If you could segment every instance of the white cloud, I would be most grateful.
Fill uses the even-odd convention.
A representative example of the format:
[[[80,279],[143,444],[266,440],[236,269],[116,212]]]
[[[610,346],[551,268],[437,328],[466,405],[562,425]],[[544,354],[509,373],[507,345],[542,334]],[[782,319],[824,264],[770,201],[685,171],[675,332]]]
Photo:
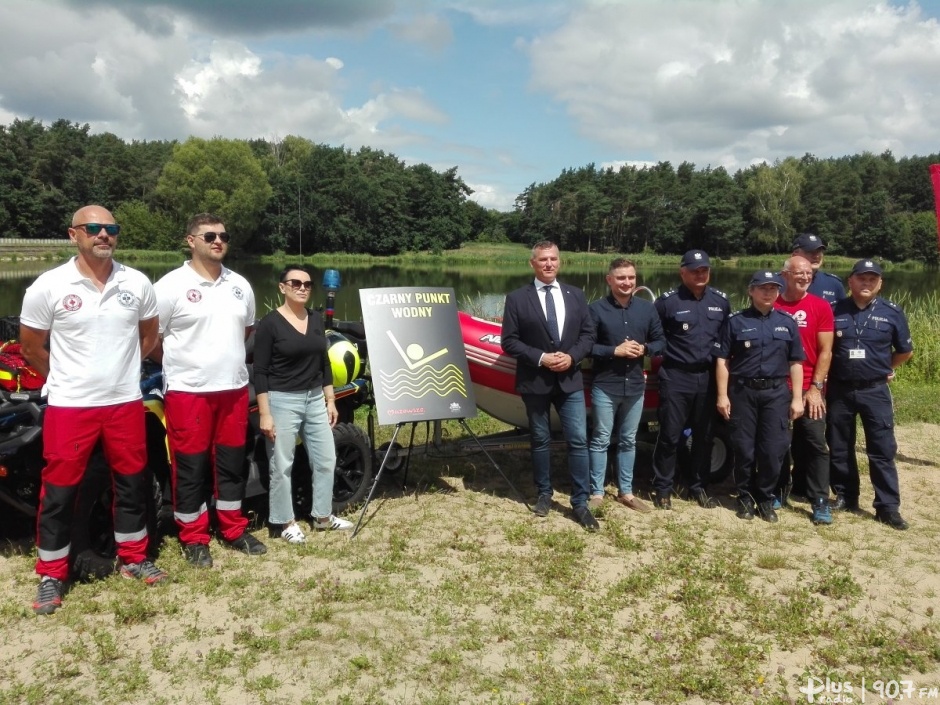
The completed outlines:
[[[510,194],[500,190],[498,187],[489,184],[471,183],[466,184],[474,191],[468,198],[486,208],[506,211],[511,209],[517,194]]]
[[[319,59],[309,55],[257,54],[240,41],[200,35],[185,14],[171,22],[163,7],[148,7],[144,13],[152,22],[161,17],[160,31],[147,35],[140,14],[129,17],[103,2],[88,11],[75,11],[64,4],[6,0],[0,4],[0,26],[10,28],[10,35],[0,46],[0,115],[34,117],[50,122],[61,117],[90,124],[93,131],[111,131],[125,138],[184,139],[188,136],[246,138],[292,134],[355,148],[363,144],[386,150],[421,139],[401,126],[402,121],[445,125],[447,118],[421,90],[409,88],[375,90],[358,105],[344,105],[344,87],[339,78],[344,61],[335,55]]]
[[[762,2],[663,0],[656,2],[606,3],[593,1],[572,12],[569,23],[529,43],[533,89],[547,94],[563,105],[581,134],[616,153],[648,153],[656,160],[690,160],[700,165],[744,166],[755,156],[770,158],[813,152],[820,156],[890,148],[906,153],[934,152],[940,136],[940,95],[936,88],[936,68],[940,63],[940,27],[935,20],[925,20],[914,5],[900,8],[881,3],[838,0],[831,2]]]

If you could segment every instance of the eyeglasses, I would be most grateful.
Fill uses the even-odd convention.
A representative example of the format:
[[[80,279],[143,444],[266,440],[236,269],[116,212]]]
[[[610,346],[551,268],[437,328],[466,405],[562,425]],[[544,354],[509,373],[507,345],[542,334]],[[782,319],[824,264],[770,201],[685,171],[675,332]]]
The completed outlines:
[[[103,228],[108,236],[116,237],[120,232],[121,226],[117,224],[86,223],[73,226],[73,228],[83,228],[89,236],[97,236]]]
[[[296,279],[288,279],[281,282],[286,285],[295,290],[303,289],[303,290],[307,291],[311,290],[313,285],[311,280],[304,281]]]
[[[229,243],[231,237],[228,233],[223,231],[224,232],[208,232],[196,235],[195,237],[200,237],[208,244],[214,243],[217,237],[222,243]]]

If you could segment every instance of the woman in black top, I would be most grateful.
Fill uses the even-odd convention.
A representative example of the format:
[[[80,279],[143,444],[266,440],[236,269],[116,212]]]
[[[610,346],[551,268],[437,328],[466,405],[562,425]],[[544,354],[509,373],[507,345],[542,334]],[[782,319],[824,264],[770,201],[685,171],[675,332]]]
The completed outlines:
[[[336,457],[331,427],[337,422],[331,365],[327,353],[328,345],[320,312],[305,308],[312,289],[312,274],[305,266],[289,265],[279,275],[279,289],[285,302],[260,320],[255,333],[254,371],[261,429],[266,438],[270,470],[269,513],[272,535],[277,533],[290,543],[304,543],[305,535],[294,519],[291,490],[291,477],[297,434],[301,434],[313,471],[312,527],[316,529],[350,529],[354,524],[332,515],[333,480]]]

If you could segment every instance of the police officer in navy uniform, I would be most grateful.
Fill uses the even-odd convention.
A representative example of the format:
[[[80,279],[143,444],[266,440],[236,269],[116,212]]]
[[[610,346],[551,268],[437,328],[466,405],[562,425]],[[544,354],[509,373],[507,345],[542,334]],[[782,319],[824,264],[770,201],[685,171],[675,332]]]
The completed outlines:
[[[817,235],[810,233],[799,234],[792,245],[792,256],[800,256],[809,260],[813,270],[813,279],[807,292],[823,298],[832,305],[846,297],[843,283],[840,278],[821,269],[826,247],[822,240]]]
[[[907,529],[908,525],[899,512],[900,495],[895,456],[898,448],[895,437],[892,398],[888,385],[896,369],[913,356],[913,346],[906,316],[897,305],[878,296],[882,283],[882,268],[871,260],[860,260],[854,265],[848,280],[850,296],[834,306],[835,337],[827,393],[828,420],[827,435],[831,460],[831,483],[836,495],[833,509],[858,510],[860,479],[855,453],[856,415],[861,417],[869,462],[869,472],[875,495],[873,504],[877,520],[899,530]]]
[[[730,316],[723,325],[716,347],[717,410],[722,416],[731,422],[731,437],[735,455],[734,478],[738,493],[738,518],[749,520],[754,518],[756,508],[764,520],[772,523],[778,520],[773,507],[774,493],[784,458],[790,443],[789,422],[802,416],[804,409],[802,386],[804,353],[797,324],[790,316],[774,308],[774,303],[784,283],[772,271],[758,271],[750,279],[748,290],[752,306]]]
[[[692,428],[692,467],[686,468],[686,481],[692,497],[705,509],[717,506],[706,490],[711,468],[712,435],[715,418],[714,402],[715,398],[713,348],[722,324],[731,311],[725,294],[707,285],[711,276],[709,256],[703,250],[690,250],[684,254],[680,264],[681,286],[661,295],[654,304],[661,321],[666,339],[666,347],[658,374],[660,386],[660,405],[658,409],[659,433],[653,456],[655,506],[660,509],[671,509],[671,496],[675,479],[677,449],[685,440],[684,429]]]

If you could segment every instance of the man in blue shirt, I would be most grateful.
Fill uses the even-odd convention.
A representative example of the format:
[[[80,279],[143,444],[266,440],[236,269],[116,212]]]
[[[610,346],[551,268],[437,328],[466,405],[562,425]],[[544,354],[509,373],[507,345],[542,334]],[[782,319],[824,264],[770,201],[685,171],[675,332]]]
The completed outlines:
[[[617,433],[617,501],[627,507],[640,512],[650,512],[649,507],[633,494],[633,474],[636,452],[636,433],[642,414],[646,383],[643,367],[644,356],[660,355],[666,344],[658,315],[652,303],[634,296],[637,282],[636,264],[628,259],[618,258],[611,262],[606,279],[610,292],[608,296],[593,302],[588,308],[597,333],[593,349],[592,415],[593,429],[590,445],[591,491],[591,504],[596,506],[603,502],[608,450],[612,433]]]
[[[892,397],[887,383],[893,378],[894,370],[913,357],[913,346],[907,319],[900,307],[878,296],[882,283],[882,268],[871,260],[860,260],[854,265],[848,280],[850,296],[836,304],[833,311],[835,331],[832,362],[827,390],[827,438],[830,448],[831,466],[830,481],[837,496],[832,508],[844,510],[858,510],[860,479],[855,452],[856,440],[856,417],[860,415],[865,435],[870,477],[875,491],[874,505],[877,520],[899,530],[907,529],[908,525],[899,512],[900,494],[896,464],[897,445],[895,436]]]
[[[832,304],[846,297],[842,279],[821,269],[826,247],[822,240],[817,235],[810,233],[803,233],[798,235],[793,244],[792,255],[806,258],[811,264],[813,271],[813,278],[807,292],[820,297]]]

